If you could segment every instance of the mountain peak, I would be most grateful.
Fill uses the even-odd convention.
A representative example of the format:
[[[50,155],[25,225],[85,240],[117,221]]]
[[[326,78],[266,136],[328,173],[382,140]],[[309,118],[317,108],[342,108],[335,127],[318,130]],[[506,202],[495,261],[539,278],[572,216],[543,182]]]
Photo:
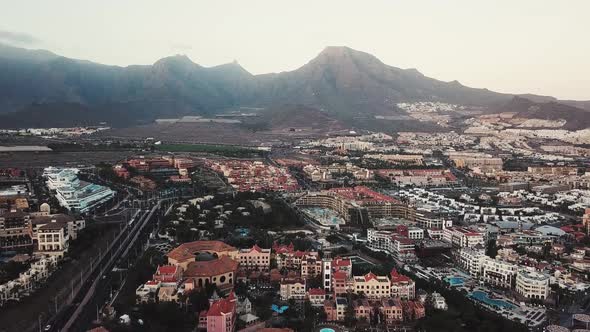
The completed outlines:
[[[211,69],[219,71],[231,72],[245,75],[252,76],[252,74],[246,70],[243,66],[241,66],[237,60],[233,60],[232,62],[227,63],[208,68]]]
[[[183,54],[179,54],[175,55],[166,57],[160,59],[154,63],[154,66],[168,65],[183,66],[193,66],[197,65],[187,56]]]

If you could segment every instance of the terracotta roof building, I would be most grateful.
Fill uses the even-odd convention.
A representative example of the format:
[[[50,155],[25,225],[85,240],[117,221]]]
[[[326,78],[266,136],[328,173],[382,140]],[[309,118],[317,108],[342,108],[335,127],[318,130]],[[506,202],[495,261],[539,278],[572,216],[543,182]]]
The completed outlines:
[[[195,241],[182,244],[168,253],[168,264],[180,266],[184,269],[186,269],[188,264],[196,260],[196,254],[205,253],[216,255],[217,257],[228,256],[233,259],[238,255],[238,250],[235,248],[220,241]]]
[[[207,261],[195,261],[188,263],[187,267],[183,274],[183,278],[193,279],[197,287],[202,287],[210,284],[214,284],[221,290],[227,290],[233,288],[236,274],[238,266],[238,262],[228,256],[222,256],[221,258]]]

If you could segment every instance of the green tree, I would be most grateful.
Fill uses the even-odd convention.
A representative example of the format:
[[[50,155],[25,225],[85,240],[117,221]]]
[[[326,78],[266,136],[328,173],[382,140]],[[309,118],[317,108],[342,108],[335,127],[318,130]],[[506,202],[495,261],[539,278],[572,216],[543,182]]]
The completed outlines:
[[[495,239],[491,239],[487,242],[486,251],[486,255],[492,258],[494,258],[497,256],[498,250],[497,244]]]

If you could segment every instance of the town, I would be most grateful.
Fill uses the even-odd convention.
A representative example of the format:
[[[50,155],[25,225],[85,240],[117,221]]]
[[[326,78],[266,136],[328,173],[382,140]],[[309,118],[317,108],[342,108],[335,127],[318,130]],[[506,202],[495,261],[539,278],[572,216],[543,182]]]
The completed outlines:
[[[262,150],[212,149],[193,152],[178,143],[169,142],[173,152],[160,150],[161,141],[125,142],[128,149],[124,158],[78,165],[49,163],[29,168],[7,167],[0,170],[0,241],[2,252],[0,296],[0,317],[17,316],[13,329],[118,331],[138,329],[188,331],[354,331],[471,330],[477,325],[493,330],[532,331],[586,328],[590,321],[590,279],[590,174],[586,150],[549,143],[507,140],[487,140],[480,134],[379,133],[353,131],[325,138],[304,139],[289,146]],[[464,110],[458,106],[422,103],[401,105],[416,115]],[[3,152],[15,156],[41,152],[15,151]]]

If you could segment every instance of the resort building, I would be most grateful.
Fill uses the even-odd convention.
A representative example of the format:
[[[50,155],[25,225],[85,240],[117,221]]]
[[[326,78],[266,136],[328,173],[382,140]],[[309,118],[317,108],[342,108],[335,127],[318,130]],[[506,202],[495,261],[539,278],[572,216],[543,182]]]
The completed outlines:
[[[55,195],[60,205],[69,210],[79,212],[85,212],[101,203],[105,202],[114,197],[115,192],[109,188],[79,180],[77,175],[78,169],[62,169],[58,171],[51,169],[46,169],[44,173],[46,179],[46,183],[49,189],[55,191]]]
[[[319,306],[323,306],[324,302],[326,299],[326,292],[324,289],[320,288],[310,288],[307,293],[307,297],[310,302],[311,305],[314,306],[318,307]]]
[[[326,321],[343,321],[346,314],[346,310],[348,306],[348,302],[346,298],[340,297],[336,297],[335,300],[326,300],[324,303],[324,311],[326,314]]]
[[[334,177],[338,175],[346,174],[350,174],[355,180],[360,181],[371,180],[374,176],[372,171],[364,168],[359,167],[350,163],[344,164],[333,164],[328,166],[322,165],[313,165],[309,164],[303,167],[303,171],[308,178],[313,182],[330,182],[335,180]]]
[[[449,169],[382,169],[376,171],[375,174],[383,178],[387,179],[393,184],[400,186],[411,186],[426,187],[445,186],[452,185],[457,183],[457,179]]]
[[[311,192],[299,198],[295,203],[299,207],[317,207],[328,208],[334,210],[344,219],[346,223],[369,224],[369,218],[398,217],[406,217],[408,213],[408,209],[406,205],[389,196],[378,193],[364,186],[357,186],[352,188],[335,188],[328,190],[317,192]]]
[[[415,283],[412,279],[407,276],[401,274],[395,269],[393,269],[390,274],[391,286],[391,296],[396,298],[400,298],[406,300],[413,300],[415,297]]]
[[[208,332],[233,332],[235,329],[237,314],[236,309],[237,305],[236,304],[237,300],[233,292],[226,298],[212,301],[207,311],[204,311],[199,314],[199,328],[204,329]]]
[[[240,264],[240,267],[249,270],[254,270],[265,271],[269,269],[270,265],[271,249],[263,249],[256,245],[251,248],[247,249],[240,249],[238,253],[237,259]]]
[[[186,270],[183,273],[183,277],[194,280],[196,286],[200,288],[212,284],[216,285],[219,290],[226,291],[232,289],[234,284],[236,274],[238,267],[238,262],[228,256],[223,256],[214,260],[195,261],[188,263]]]
[[[524,269],[518,271],[516,278],[516,292],[528,299],[532,299],[545,300],[549,295],[549,279],[550,279],[549,275],[533,271],[529,271]]]
[[[317,257],[313,256],[302,260],[301,263],[301,276],[304,278],[313,278],[322,274],[322,260]]]
[[[280,294],[281,300],[285,300],[284,301],[292,299],[298,300],[302,300],[306,298],[306,284],[305,279],[299,278],[283,278],[280,283]]]
[[[0,215],[0,251],[25,251],[30,249],[33,245],[33,237],[31,223],[29,214],[21,211],[12,211]]]
[[[67,252],[69,245],[70,238],[68,230],[68,224],[64,222],[51,222],[39,227],[37,236],[38,244],[38,252],[42,254],[51,255],[55,255],[61,257]]]
[[[482,249],[472,248],[463,248],[458,251],[457,258],[458,263],[461,268],[468,272],[471,276],[475,277],[479,277],[481,273],[482,265],[484,258],[486,257]]]
[[[369,323],[373,308],[369,302],[366,298],[361,298],[352,301],[353,311],[354,309],[354,315],[357,320],[363,320]]]
[[[228,245],[221,241],[196,241],[192,242],[184,243],[174,249],[167,254],[168,258],[168,264],[180,266],[183,270],[187,268],[188,264],[195,261],[198,254],[207,254],[219,258],[226,256],[235,259],[238,255],[238,249],[229,245]]]
[[[353,277],[354,287],[354,292],[358,294],[364,294],[368,298],[372,299],[389,297],[391,293],[391,286],[389,278],[386,276],[377,276],[371,272],[363,276],[357,276]]]
[[[277,264],[278,270],[283,268],[297,270],[301,271],[302,267],[302,261],[311,259],[314,260],[319,260],[319,254],[314,251],[295,251],[292,243],[288,245],[278,245],[276,242],[273,246],[273,250],[275,253],[275,257]]]
[[[466,247],[474,247],[478,245],[485,246],[483,234],[474,231],[463,227],[452,227],[443,229],[443,240],[452,244],[453,247],[463,248]]]
[[[495,287],[510,289],[514,287],[518,266],[514,264],[504,261],[492,258],[485,256],[482,262],[482,274],[481,276],[484,282]]]
[[[402,301],[398,298],[383,298],[379,304],[379,309],[383,315],[385,320],[386,324],[391,325],[404,321],[403,308]]]

